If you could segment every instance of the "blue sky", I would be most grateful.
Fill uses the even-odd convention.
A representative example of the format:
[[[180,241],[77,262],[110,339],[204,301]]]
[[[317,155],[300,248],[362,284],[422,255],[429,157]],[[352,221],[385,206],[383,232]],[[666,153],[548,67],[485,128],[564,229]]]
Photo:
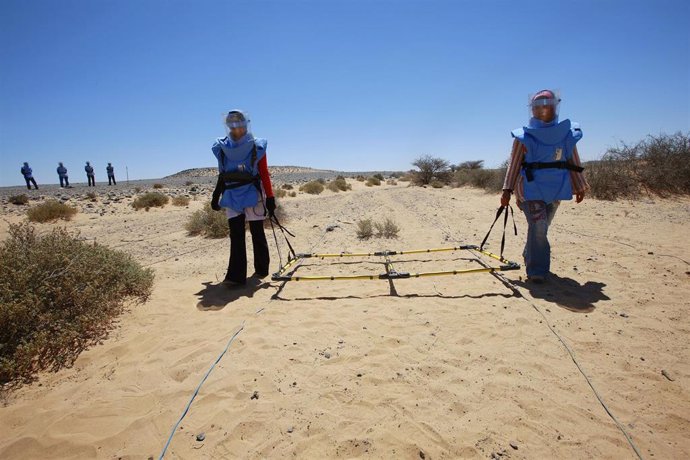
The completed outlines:
[[[127,165],[131,179],[160,177],[190,167],[213,166],[210,144],[224,133],[221,114],[234,107],[250,111],[255,136],[268,138],[268,164],[299,165],[342,170],[409,169],[415,157],[427,153],[457,162],[484,158],[487,166],[498,166],[510,152],[510,130],[527,122],[527,93],[551,86],[562,91],[561,117],[580,121],[584,134],[579,150],[584,159],[594,159],[620,140],[635,141],[651,133],[690,131],[690,1],[572,1],[568,2],[422,1],[185,1],[129,0],[53,1],[3,0],[0,4],[0,185],[22,184],[21,163],[29,160],[39,183],[55,183],[57,161],[65,162],[73,182],[83,180],[83,163],[90,159],[102,181],[106,162],[111,161],[122,180]]]

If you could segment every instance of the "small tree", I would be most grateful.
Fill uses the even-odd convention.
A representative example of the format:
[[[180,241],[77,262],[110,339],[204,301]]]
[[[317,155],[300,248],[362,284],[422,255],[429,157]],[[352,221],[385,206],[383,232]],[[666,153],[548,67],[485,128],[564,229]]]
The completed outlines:
[[[458,164],[455,168],[457,170],[461,170],[465,169],[470,170],[482,169],[483,167],[484,160],[474,160],[472,161],[466,161]]]
[[[425,185],[430,183],[435,178],[444,182],[448,181],[449,171],[449,163],[445,160],[427,155],[417,158],[412,164],[420,170],[415,172],[416,182],[421,185]]]

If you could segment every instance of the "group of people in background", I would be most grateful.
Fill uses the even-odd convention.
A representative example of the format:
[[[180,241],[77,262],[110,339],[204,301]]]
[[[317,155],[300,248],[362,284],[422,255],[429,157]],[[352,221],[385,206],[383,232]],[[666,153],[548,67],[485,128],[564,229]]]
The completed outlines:
[[[33,176],[32,169],[26,161],[20,170],[26,182],[27,189],[31,190],[31,186],[32,184],[37,191],[38,187],[37,182]],[[57,172],[59,179],[60,187],[70,187],[67,167],[60,161],[57,168]],[[87,161],[84,168],[87,176],[88,186],[95,186],[95,174],[93,166]],[[114,174],[114,168],[111,163],[107,164],[106,171],[108,178],[108,185],[117,185]]]

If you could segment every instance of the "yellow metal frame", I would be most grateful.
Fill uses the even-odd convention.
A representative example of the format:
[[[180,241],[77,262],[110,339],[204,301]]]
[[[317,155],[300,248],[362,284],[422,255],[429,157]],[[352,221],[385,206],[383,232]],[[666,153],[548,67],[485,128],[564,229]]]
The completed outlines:
[[[464,246],[398,251],[385,251],[354,253],[310,253],[298,254],[292,258],[272,276],[272,281],[318,281],[341,280],[384,280],[416,278],[436,276],[459,275],[478,273],[489,273],[521,269],[520,265],[474,245],[464,245]],[[429,253],[465,250],[477,252],[503,263],[499,266],[491,266],[483,263],[483,268],[412,273],[395,271],[389,256]],[[374,257],[385,257],[386,273],[373,275],[309,276],[297,276],[293,275],[303,261],[309,258],[321,258]]]

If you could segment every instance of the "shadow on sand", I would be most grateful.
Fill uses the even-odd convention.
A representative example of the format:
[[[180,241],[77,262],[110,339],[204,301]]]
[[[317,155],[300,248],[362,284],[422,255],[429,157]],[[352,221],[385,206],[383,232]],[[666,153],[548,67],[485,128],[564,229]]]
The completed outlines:
[[[569,278],[565,278],[551,273],[547,283],[542,284],[538,284],[522,281],[515,281],[515,284],[529,291],[532,297],[536,299],[540,299],[557,305],[570,311],[581,313],[587,313],[592,312],[595,308],[595,303],[604,300],[611,300],[608,296],[603,293],[603,288],[607,285],[600,282],[588,281],[581,285],[578,281]]]
[[[194,295],[200,296],[197,305],[197,309],[203,311],[217,311],[222,309],[229,304],[243,297],[253,298],[254,293],[262,289],[266,289],[270,287],[270,283],[261,279],[249,277],[245,286],[229,288],[221,283],[215,284],[211,282],[206,282],[202,283],[205,287]]]

